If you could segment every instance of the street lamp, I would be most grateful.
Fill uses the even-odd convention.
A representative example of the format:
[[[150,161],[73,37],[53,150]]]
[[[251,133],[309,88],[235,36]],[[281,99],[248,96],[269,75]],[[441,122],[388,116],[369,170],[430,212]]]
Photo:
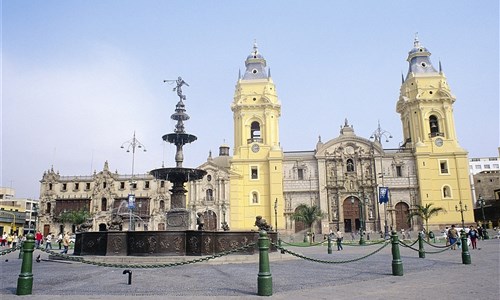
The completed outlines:
[[[482,195],[479,195],[478,204],[480,205],[482,213],[482,216],[483,222],[486,222],[485,217],[484,208],[485,204],[485,200],[483,199]]]
[[[364,245],[365,243],[364,236],[363,238],[364,233],[366,230],[365,226],[364,213],[364,208],[367,202],[368,202],[366,198],[365,200],[365,204],[361,199],[358,199],[358,206],[360,214],[360,239],[359,243],[360,245]],[[351,204],[354,204],[354,198],[355,197],[351,196]]]
[[[37,203],[34,203],[32,207],[33,213],[34,217],[35,215],[34,233],[36,233],[38,213],[38,210],[39,208]]]
[[[132,223],[132,211],[135,206],[135,201],[134,186],[136,183],[134,180],[134,170],[135,156],[135,152],[136,148],[142,148],[145,153],[146,151],[145,146],[136,139],[135,131],[134,130],[133,138],[123,143],[121,146],[122,149],[127,149],[126,152],[129,153],[132,149],[132,173],[130,183],[130,193],[128,196],[129,219],[129,232],[134,230]]]
[[[225,231],[228,231],[229,229],[229,228],[226,221],[226,215],[227,209],[225,201],[223,201],[221,207],[221,208],[223,215],[222,229]]]
[[[461,217],[462,229],[465,233],[464,219],[463,214],[463,212],[468,210],[466,203],[463,207],[462,205],[462,201],[460,199],[459,204],[459,206],[456,205],[455,207],[456,211],[461,213]]]
[[[378,121],[378,126],[376,130],[374,131],[370,137],[370,139],[374,139],[374,142],[378,142],[381,146],[382,142],[382,138],[385,138],[385,142],[389,142],[389,139],[393,138],[392,134],[389,132],[381,128],[380,123],[380,121]],[[384,202],[384,237],[385,239],[389,239],[389,233],[387,219],[387,202]],[[380,178],[382,179],[381,184],[382,187],[384,187],[384,172],[382,162],[382,153],[380,153]],[[374,160],[374,166],[375,164],[375,158]],[[376,169],[375,165],[373,169]],[[379,198],[380,200],[380,195]]]
[[[278,205],[278,198],[276,198],[275,201],[274,205],[275,217],[275,230],[277,233],[277,217],[278,211],[277,213]]]

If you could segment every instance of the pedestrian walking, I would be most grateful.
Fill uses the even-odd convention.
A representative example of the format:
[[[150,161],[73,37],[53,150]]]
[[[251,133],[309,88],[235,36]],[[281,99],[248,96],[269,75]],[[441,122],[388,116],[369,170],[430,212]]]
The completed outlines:
[[[67,254],[68,252],[70,241],[69,232],[68,232],[64,235],[63,240],[63,244],[64,250],[60,253],[64,254]]]
[[[451,247],[452,250],[456,250],[456,248],[458,240],[458,232],[455,228],[455,225],[453,225],[452,224],[451,229],[448,230],[448,236]]]
[[[12,248],[16,248],[17,245],[19,241],[19,238],[17,234],[15,232],[14,235],[12,238]]]
[[[342,244],[343,238],[343,233],[339,230],[341,229],[337,228],[336,237],[336,239],[338,251],[343,250]]]
[[[60,251],[62,248],[63,235],[62,232],[58,235],[57,241],[59,248]]]
[[[39,248],[42,242],[43,238],[43,236],[39,230],[38,230],[35,235],[35,248]]]
[[[478,237],[481,241],[482,240],[484,239],[484,235],[482,226],[480,224],[478,227]]]
[[[478,233],[476,229],[471,225],[468,233],[468,237],[470,238],[472,246],[472,249],[477,249],[477,243]]]
[[[52,240],[52,233],[49,232],[47,236],[45,238],[45,248],[46,250],[50,248],[51,251],[52,249],[52,244],[51,246]]]

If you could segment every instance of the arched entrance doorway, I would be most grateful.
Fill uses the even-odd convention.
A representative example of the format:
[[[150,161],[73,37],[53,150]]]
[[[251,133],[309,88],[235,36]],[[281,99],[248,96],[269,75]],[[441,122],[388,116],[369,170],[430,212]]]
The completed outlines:
[[[343,203],[344,231],[347,232],[354,232],[358,231],[361,227],[360,217],[359,204],[359,198],[352,196],[350,196],[344,200]],[[354,203],[351,203],[351,199],[354,199]]]
[[[399,202],[394,207],[396,219],[396,227],[395,229],[399,231],[399,230],[403,229],[408,230],[411,226],[410,221],[408,220],[409,210],[409,205],[403,202]]]
[[[99,231],[107,231],[107,225],[103,223],[99,224]]]
[[[305,223],[302,221],[294,221],[295,234],[296,233],[298,233],[305,230],[306,228]],[[296,208],[295,210],[295,214],[297,212],[298,208]]]
[[[217,230],[218,219],[217,216],[212,210],[207,210],[209,211],[205,211],[203,215],[204,219],[204,230],[210,231]]]

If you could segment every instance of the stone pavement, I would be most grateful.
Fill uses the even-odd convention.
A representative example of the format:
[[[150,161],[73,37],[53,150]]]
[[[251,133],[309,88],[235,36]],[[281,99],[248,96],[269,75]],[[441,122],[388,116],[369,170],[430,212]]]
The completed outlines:
[[[288,254],[271,253],[270,257],[273,291],[272,299],[464,299],[500,299],[500,239],[478,241],[479,250],[470,250],[472,265],[462,265],[461,250],[450,250],[437,254],[426,254],[426,258],[420,259],[417,252],[400,246],[404,276],[392,276],[392,258],[390,245],[374,255],[360,261],[343,264],[323,264],[295,258]],[[252,299],[263,298],[257,295],[258,256],[234,255],[223,262],[200,263],[159,269],[133,269],[132,284],[127,285],[127,275],[123,275],[124,268],[99,267],[82,263],[48,260],[48,254],[36,250],[34,256],[41,254],[42,262],[33,264],[33,296],[15,296],[16,287],[21,265],[17,252],[0,257],[0,299],[145,299]],[[343,251],[334,251],[329,256],[324,246],[306,248],[300,247],[286,247],[296,252],[322,260],[340,261],[361,257],[378,249],[380,244],[365,247],[345,246]],[[425,251],[441,250],[425,245]]]

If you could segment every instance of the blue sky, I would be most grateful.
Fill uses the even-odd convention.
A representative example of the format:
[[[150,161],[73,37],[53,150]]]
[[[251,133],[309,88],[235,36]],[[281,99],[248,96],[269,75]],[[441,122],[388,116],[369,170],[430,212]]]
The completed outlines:
[[[162,81],[182,76],[190,86],[185,88],[187,113],[192,117],[186,124],[187,131],[198,136],[198,141],[185,147],[185,167],[202,165],[211,149],[215,156],[221,143],[233,144],[231,104],[239,69],[244,70],[244,60],[251,50],[255,38],[270,68],[282,106],[280,125],[281,146],[286,150],[313,150],[320,134],[324,142],[336,137],[346,117],[353,126],[357,135],[368,138],[377,127],[377,122],[395,137],[385,147],[397,147],[402,139],[401,122],[395,109],[401,83],[401,73],[407,73],[407,55],[417,31],[422,45],[429,48],[434,66],[440,61],[456,100],[454,110],[458,139],[471,157],[498,156],[499,130],[499,3],[494,1],[277,1],[2,1],[2,92],[1,185],[15,188],[19,197],[38,197],[42,173],[52,166],[63,175],[89,175],[95,170],[100,171],[107,159],[112,171],[131,174],[132,156],[119,147],[135,132],[148,151],[135,155],[135,173],[145,173],[162,165],[174,166],[174,147],[163,143],[160,136],[173,131],[174,123],[170,118],[178,99],[170,86]]]

